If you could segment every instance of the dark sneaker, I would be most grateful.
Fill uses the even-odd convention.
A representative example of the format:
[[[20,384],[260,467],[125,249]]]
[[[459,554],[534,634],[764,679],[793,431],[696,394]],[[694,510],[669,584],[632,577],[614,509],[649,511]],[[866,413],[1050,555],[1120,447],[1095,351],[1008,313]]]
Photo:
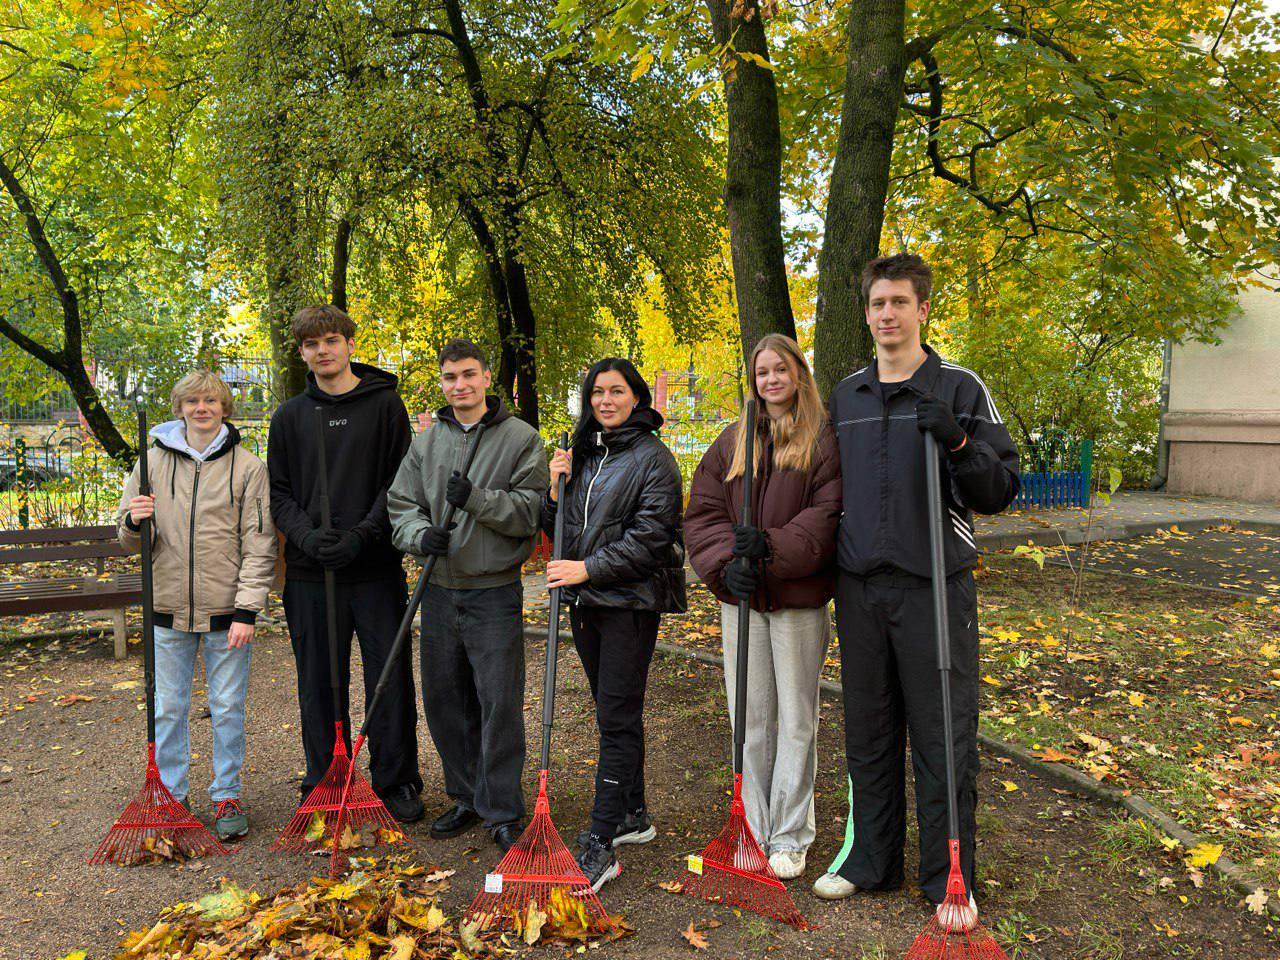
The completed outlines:
[[[621,872],[621,866],[613,850],[603,844],[594,837],[588,835],[588,840],[578,855],[577,861],[594,892],[598,892],[604,884],[618,877]]]
[[[403,784],[379,795],[381,800],[395,819],[402,823],[414,823],[423,819],[425,813],[423,804],[417,791],[410,784]]]
[[[219,841],[226,841],[244,837],[249,832],[249,821],[246,813],[237,798],[230,798],[217,802],[214,817],[214,828]]]
[[[495,843],[503,854],[507,853],[523,833],[523,826],[517,822],[500,825],[493,829],[492,834]]]
[[[649,814],[643,810],[639,814],[627,813],[612,841],[612,846],[647,843],[656,838],[656,830]],[[578,832],[577,839],[579,847],[584,847],[590,835],[590,829]]]
[[[430,824],[430,835],[436,839],[445,839],[461,834],[481,821],[475,810],[456,804]]]

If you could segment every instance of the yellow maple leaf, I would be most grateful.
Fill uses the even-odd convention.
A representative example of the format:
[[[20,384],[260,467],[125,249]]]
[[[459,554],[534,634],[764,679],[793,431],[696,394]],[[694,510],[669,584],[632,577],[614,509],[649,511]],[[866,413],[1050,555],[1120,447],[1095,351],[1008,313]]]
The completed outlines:
[[[1199,843],[1188,852],[1187,861],[1192,867],[1204,867],[1216,863],[1222,854],[1224,849],[1223,845],[1219,844]]]

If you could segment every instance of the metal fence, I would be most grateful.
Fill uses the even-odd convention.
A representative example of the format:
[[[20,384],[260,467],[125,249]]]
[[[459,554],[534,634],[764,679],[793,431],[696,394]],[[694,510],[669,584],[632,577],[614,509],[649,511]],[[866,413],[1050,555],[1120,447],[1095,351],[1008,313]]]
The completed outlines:
[[[1088,439],[1080,440],[1057,434],[1041,438],[1026,446],[1021,455],[1021,484],[1019,492],[1012,506],[1016,509],[1077,507],[1086,508],[1090,505],[1093,461],[1093,441]]]

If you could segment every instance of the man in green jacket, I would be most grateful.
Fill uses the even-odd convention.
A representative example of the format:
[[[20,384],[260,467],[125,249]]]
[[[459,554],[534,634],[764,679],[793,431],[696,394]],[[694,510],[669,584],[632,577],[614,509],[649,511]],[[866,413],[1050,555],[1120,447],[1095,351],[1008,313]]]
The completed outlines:
[[[387,495],[395,546],[420,557],[438,557],[422,603],[421,676],[426,720],[442,762],[446,790],[454,805],[433,822],[430,833],[437,838],[454,837],[482,821],[503,853],[520,837],[525,810],[522,787],[525,746],[523,707],[525,668],[523,640],[521,567],[531,552],[539,522],[541,495],[550,482],[542,441],[534,428],[511,416],[499,398],[485,395],[493,377],[481,350],[468,340],[451,340],[440,352],[441,385],[449,405],[438,411],[436,424],[417,435]],[[472,444],[480,443],[467,477],[458,474]],[[447,529],[437,523],[448,503],[456,507],[454,522]],[[482,422],[486,430],[477,442],[475,428]]]

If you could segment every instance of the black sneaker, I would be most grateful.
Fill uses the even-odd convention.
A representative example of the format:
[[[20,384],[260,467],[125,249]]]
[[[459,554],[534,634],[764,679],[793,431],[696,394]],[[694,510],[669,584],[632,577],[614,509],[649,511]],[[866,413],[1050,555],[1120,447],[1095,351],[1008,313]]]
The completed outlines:
[[[421,820],[424,815],[424,807],[417,791],[409,784],[402,784],[378,796],[394,818],[401,823],[413,823]]]
[[[647,843],[656,838],[656,831],[651,818],[647,811],[642,811],[637,814],[633,813],[627,813],[622,824],[618,828],[612,841],[612,846]],[[590,829],[578,832],[577,839],[579,847],[584,847],[590,835]]]
[[[612,849],[606,846],[593,836],[588,836],[588,840],[578,855],[577,861],[593,891],[598,892],[603,885],[621,874],[621,866]]]

